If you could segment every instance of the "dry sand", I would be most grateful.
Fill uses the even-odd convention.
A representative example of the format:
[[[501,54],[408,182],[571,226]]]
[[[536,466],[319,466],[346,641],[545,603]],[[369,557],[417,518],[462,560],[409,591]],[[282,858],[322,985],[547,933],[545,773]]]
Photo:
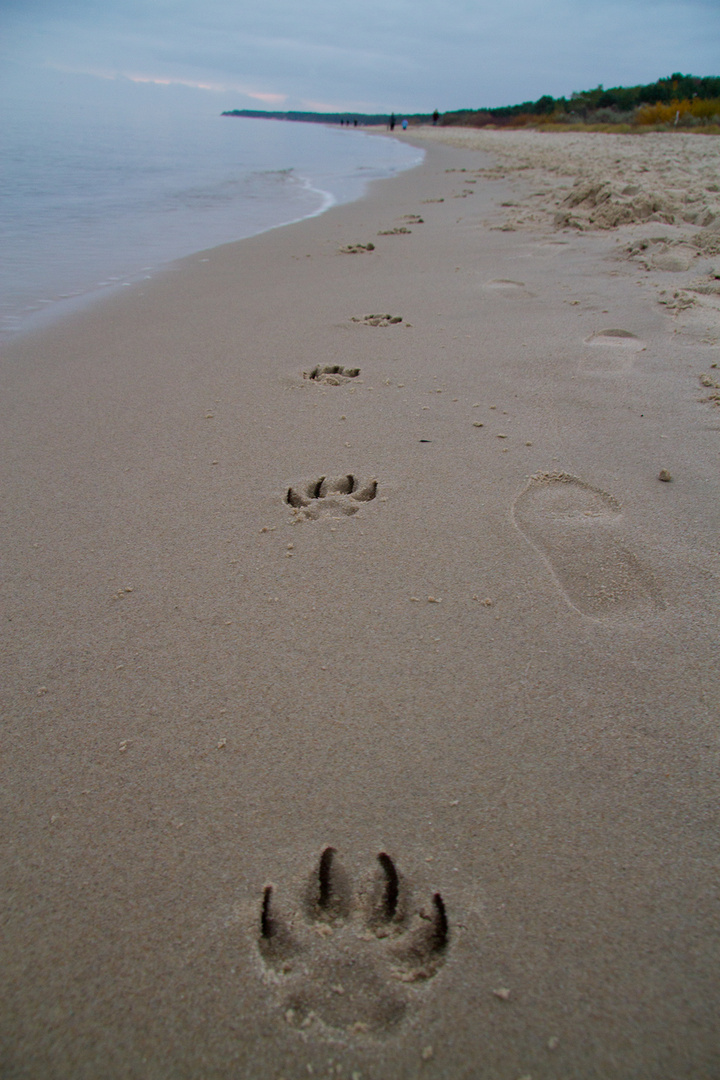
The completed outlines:
[[[196,256],[52,329],[24,336],[2,358],[3,582],[2,1078],[474,1078],[714,1078],[720,1075],[718,916],[718,604],[720,327],[712,234],[719,197],[708,178],[719,153],[714,138],[474,135],[481,149],[430,143],[425,164],[316,219]],[[615,229],[573,194],[590,181],[609,184],[607,203],[635,206]],[[660,207],[643,219],[638,196],[616,190],[648,168]],[[684,221],[674,180],[684,170],[700,217]],[[673,153],[672,185],[660,167]]]

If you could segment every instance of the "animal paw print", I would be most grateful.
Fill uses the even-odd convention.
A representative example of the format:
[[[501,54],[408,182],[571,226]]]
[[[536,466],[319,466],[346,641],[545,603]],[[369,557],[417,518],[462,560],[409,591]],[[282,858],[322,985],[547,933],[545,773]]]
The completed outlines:
[[[375,499],[378,485],[376,480],[361,482],[351,473],[338,477],[330,477],[324,476],[297,486],[290,486],[287,490],[285,501],[295,512],[297,517],[307,520],[317,520],[323,513],[332,515],[337,514],[354,515],[363,504]]]
[[[382,1035],[395,1029],[418,1003],[419,986],[435,976],[446,959],[451,933],[442,894],[435,892],[428,907],[412,910],[409,885],[386,852],[378,854],[374,876],[355,893],[333,847],[325,847],[308,884],[301,911],[288,917],[276,907],[274,886],[265,885],[260,911],[258,947],[269,983],[277,990],[287,1023],[299,1029],[327,1030],[329,1034],[339,1029],[358,1034]]]
[[[361,317],[353,316],[350,320],[357,323],[363,323],[372,326],[384,326],[400,324],[403,320],[401,316],[394,316],[390,314],[369,314]]]
[[[346,368],[340,365],[317,365],[309,372],[303,372],[303,378],[329,385],[341,385],[359,376],[360,372],[360,368]]]
[[[358,254],[366,252],[371,252],[375,250],[375,245],[371,242],[364,244],[350,244],[340,249],[340,252],[344,254]]]

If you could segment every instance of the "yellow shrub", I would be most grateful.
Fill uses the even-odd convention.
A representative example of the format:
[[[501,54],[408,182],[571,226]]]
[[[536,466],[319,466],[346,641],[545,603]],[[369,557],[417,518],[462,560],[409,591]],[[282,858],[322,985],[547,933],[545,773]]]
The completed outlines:
[[[638,108],[634,120],[635,124],[644,125],[674,124],[678,117],[678,122],[682,122],[682,118],[690,116],[699,120],[708,120],[720,114],[720,99],[685,99],[681,101],[673,101],[669,103],[657,103],[650,105],[643,105]]]

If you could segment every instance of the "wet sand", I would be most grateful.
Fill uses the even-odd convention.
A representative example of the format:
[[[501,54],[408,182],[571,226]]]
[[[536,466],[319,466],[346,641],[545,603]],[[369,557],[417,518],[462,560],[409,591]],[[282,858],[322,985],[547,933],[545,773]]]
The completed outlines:
[[[713,191],[693,223],[667,208],[598,224],[579,192],[591,154],[544,138],[542,162],[520,145],[447,146],[424,132],[425,164],[318,218],[198,255],[68,321],[5,346],[1,361],[4,640],[2,654],[3,1078],[475,1078],[716,1077],[720,1072],[717,867],[720,328],[712,237]],[[688,142],[683,166],[705,192],[716,140]],[[637,138],[619,169],[653,167],[666,151]],[[597,162],[618,206],[639,197],[619,192]]]

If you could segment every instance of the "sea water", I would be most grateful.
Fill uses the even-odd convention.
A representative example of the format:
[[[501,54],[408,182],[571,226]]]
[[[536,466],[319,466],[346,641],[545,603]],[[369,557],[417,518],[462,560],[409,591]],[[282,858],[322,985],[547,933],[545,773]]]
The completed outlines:
[[[400,142],[355,128],[222,116],[210,101],[205,109],[110,109],[90,99],[54,107],[50,101],[30,109],[4,110],[0,118],[0,338],[12,337],[42,319],[62,314],[83,300],[151,275],[168,261],[318,214],[335,204],[360,198],[369,180],[390,176],[421,161],[423,152]]]

